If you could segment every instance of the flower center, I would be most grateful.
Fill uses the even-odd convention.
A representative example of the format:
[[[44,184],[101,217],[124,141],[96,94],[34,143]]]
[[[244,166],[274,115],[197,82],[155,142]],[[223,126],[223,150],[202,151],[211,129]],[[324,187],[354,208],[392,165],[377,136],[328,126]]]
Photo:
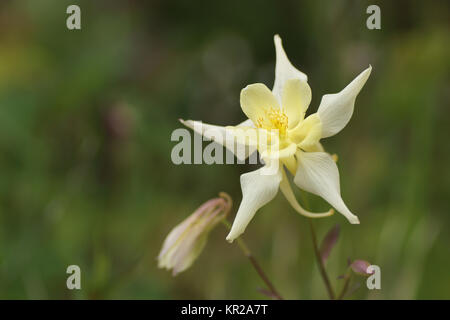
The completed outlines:
[[[264,129],[269,130],[277,129],[281,136],[285,136],[288,124],[288,117],[281,109],[272,107],[265,112],[265,116],[257,119],[256,127]]]

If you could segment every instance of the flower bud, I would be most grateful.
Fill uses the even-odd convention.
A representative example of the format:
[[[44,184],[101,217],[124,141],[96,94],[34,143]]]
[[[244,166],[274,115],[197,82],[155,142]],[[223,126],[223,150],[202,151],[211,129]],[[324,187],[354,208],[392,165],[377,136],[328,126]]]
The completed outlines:
[[[372,274],[366,271],[371,264],[370,263],[364,260],[354,260],[350,265],[351,269],[356,273],[360,275],[368,276]]]
[[[160,253],[157,259],[159,268],[164,268],[168,270],[172,269],[173,276],[189,268],[202,251],[207,241],[209,232],[220,222],[224,219],[230,210],[232,205],[232,201],[228,194],[224,193],[219,193],[220,197],[212,199],[204,203],[193,213],[178,225],[169,233],[164,242]]]

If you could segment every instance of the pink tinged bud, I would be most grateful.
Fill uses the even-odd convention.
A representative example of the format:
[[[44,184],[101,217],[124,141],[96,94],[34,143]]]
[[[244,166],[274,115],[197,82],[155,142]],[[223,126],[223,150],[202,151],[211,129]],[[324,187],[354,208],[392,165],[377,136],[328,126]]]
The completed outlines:
[[[226,193],[221,193],[219,198],[215,198],[208,201],[202,205],[193,213],[178,225],[169,233],[164,242],[160,253],[158,257],[158,266],[161,268],[172,269],[173,276],[189,268],[202,251],[207,241],[209,232],[220,222],[226,217],[231,208],[231,199]]]
[[[370,263],[364,260],[356,260],[352,262],[350,266],[353,271],[358,274],[366,276],[368,276],[372,274],[367,272],[367,268],[371,265]]]

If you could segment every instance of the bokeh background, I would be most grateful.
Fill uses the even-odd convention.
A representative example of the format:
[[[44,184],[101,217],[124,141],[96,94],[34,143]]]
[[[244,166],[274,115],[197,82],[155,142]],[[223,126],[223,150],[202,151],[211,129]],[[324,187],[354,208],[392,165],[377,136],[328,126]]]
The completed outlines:
[[[256,290],[264,285],[236,246],[225,242],[226,229],[215,229],[202,255],[190,269],[174,278],[168,272],[157,268],[156,258],[167,232],[203,202],[226,190],[238,205],[241,199],[239,175],[256,168],[250,165],[173,165],[170,156],[175,142],[169,141],[172,131],[181,126],[177,118],[189,118],[222,125],[238,123],[246,118],[239,108],[239,91],[247,84],[258,82],[273,85],[275,56],[272,36],[279,32],[291,61],[308,75],[314,96],[309,111],[315,112],[323,94],[338,92],[371,63],[373,73],[357,99],[353,119],[340,134],[323,142],[329,152],[338,154],[343,198],[362,223],[358,226],[349,225],[340,214],[315,222],[320,238],[336,223],[341,224],[341,237],[327,265],[334,286],[343,285],[337,277],[345,272],[347,259],[364,259],[382,267],[382,290],[369,291],[363,284],[352,297],[366,299],[450,299],[449,200],[450,196],[449,103],[449,1],[207,1],[163,1],[1,0],[0,5],[0,298],[13,299],[224,299],[265,298]],[[243,236],[282,295],[291,299],[319,299],[327,297],[314,260],[307,221],[293,211],[281,195],[259,211]],[[66,7],[78,3],[82,13],[82,31],[69,31],[66,27]],[[67,265],[80,265],[82,273],[82,291],[66,289]],[[366,29],[366,7],[377,3],[381,9],[381,30]],[[329,208],[322,200],[309,195],[313,211]]]

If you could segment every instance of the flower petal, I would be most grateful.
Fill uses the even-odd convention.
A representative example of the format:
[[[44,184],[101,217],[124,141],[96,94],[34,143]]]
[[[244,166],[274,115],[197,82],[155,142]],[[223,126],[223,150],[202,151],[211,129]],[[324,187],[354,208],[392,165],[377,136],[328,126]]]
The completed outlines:
[[[286,173],[283,171],[282,181],[281,181],[280,185],[280,189],[288,201],[294,209],[295,210],[302,215],[303,215],[310,218],[320,218],[329,216],[333,215],[334,211],[335,210],[331,209],[329,211],[321,213],[315,213],[308,211],[302,207],[301,206],[298,202],[292,189],[287,177]]]
[[[328,94],[323,96],[317,113],[318,113],[323,125],[322,136],[323,138],[333,136],[344,128],[350,120],[354,110],[355,99],[367,80],[373,68],[370,66],[360,74],[348,85],[341,91],[335,94]]]
[[[197,212],[188,217],[188,218],[174,228],[168,235],[164,241],[163,246],[159,254],[158,259],[160,268],[167,267],[168,270],[174,266],[170,264],[171,262],[170,258],[174,251],[175,246],[178,244],[179,240],[183,237],[186,232],[186,230],[190,225],[194,223],[198,216],[200,211]]]
[[[258,83],[249,85],[242,90],[240,96],[240,101],[241,107],[243,111],[249,119],[251,119],[253,123],[257,123],[258,119],[264,119],[267,111],[271,108],[279,109],[279,104],[278,102],[272,93],[265,85],[260,83]]]
[[[184,271],[191,266],[203,250],[207,242],[208,236],[208,232],[201,234],[200,232],[194,236],[187,237],[180,245],[177,251],[174,253],[172,258],[174,263],[172,275],[175,276],[179,273]],[[195,230],[191,232],[196,232]]]
[[[284,160],[282,159],[293,157],[297,150],[298,149],[296,144],[295,143],[291,143],[286,146],[287,147],[281,148],[279,148],[280,144],[271,145],[269,148],[267,148],[261,152],[261,156],[263,159],[267,158],[271,160],[275,160],[277,159]]]
[[[299,122],[303,120],[306,111],[311,101],[311,89],[306,81],[299,79],[291,79],[286,81],[283,88],[282,99],[282,106],[283,110],[288,117],[288,128],[294,128]]]
[[[243,198],[230,231],[226,239],[231,242],[242,234],[251,220],[254,216],[257,210],[272,200],[276,196],[282,176],[281,175],[281,168],[274,174],[268,175],[264,174],[265,167],[260,168],[260,169],[241,175],[241,185]]]
[[[246,139],[240,139],[233,130],[229,130],[227,127],[203,123],[200,121],[189,120],[185,120],[179,119],[182,124],[192,129],[197,133],[222,145],[232,152],[240,161],[243,161],[249,157],[252,153],[256,151],[256,146],[250,143],[245,143]],[[253,125],[253,123],[247,120],[235,126],[242,129],[246,125]],[[242,152],[243,149],[246,152]]]
[[[250,119],[248,119],[238,124],[236,127],[250,127],[255,128],[255,126],[252,120]]]
[[[307,147],[303,147],[304,151],[311,152],[325,152],[325,151],[321,143],[319,142],[318,142],[315,144]]]
[[[270,157],[275,159],[275,156],[282,156],[288,152],[288,150],[283,150],[289,145],[281,143],[278,130],[269,130],[258,128],[240,126],[233,127],[229,126],[225,128],[231,132],[236,137],[236,141],[241,144],[252,148],[256,148],[262,155],[267,156],[270,154],[274,154]],[[294,144],[295,148],[297,146]],[[292,152],[295,153],[295,150]]]
[[[351,268],[355,273],[366,276],[371,275],[371,273],[368,273],[367,270],[368,268],[371,264],[368,262],[364,260],[354,260],[350,265]]]
[[[298,124],[295,128],[289,131],[289,137],[291,141],[297,144],[301,149],[305,150],[309,150],[313,148],[318,144],[322,134],[322,125],[321,120],[317,114],[318,113],[314,113],[309,116],[303,121]]]
[[[350,223],[355,224],[359,224],[359,220],[357,216],[353,215],[349,210],[343,201],[340,194],[339,173],[336,164],[328,153],[320,152],[314,152],[312,153],[300,151],[297,155],[298,163],[297,173],[294,179],[295,184],[302,189],[322,197],[349,220]]]
[[[307,76],[303,73],[294,67],[289,60],[284,50],[282,45],[282,41],[279,35],[275,35],[274,40],[276,52],[275,80],[273,90],[272,90],[278,101],[281,101],[282,91],[286,81],[292,79],[299,79],[307,82]]]

